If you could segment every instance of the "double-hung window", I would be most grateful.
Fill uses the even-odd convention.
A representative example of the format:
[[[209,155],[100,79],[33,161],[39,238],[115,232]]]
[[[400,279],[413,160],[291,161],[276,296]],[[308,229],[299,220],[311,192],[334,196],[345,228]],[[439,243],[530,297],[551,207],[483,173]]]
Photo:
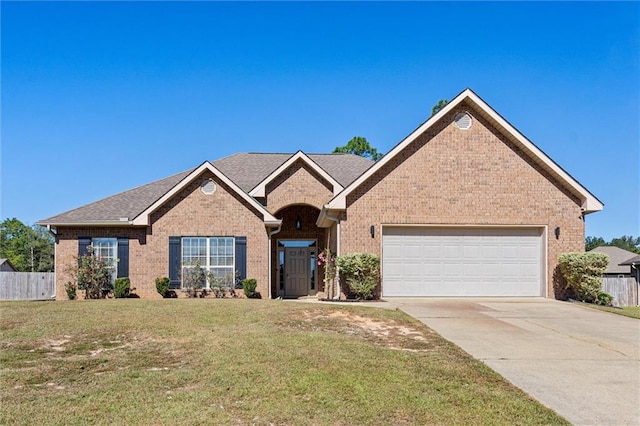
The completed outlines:
[[[116,278],[125,277],[129,277],[129,239],[126,237],[114,238],[94,237],[80,237],[78,240],[78,256],[84,256],[89,254],[89,247],[92,246],[94,255],[105,261],[111,276],[112,284]]]
[[[182,276],[185,277],[193,273],[198,267],[203,269],[207,274],[202,287],[209,289],[217,284],[221,284],[228,287],[233,287],[235,283],[235,237],[182,237]]]
[[[91,241],[94,251],[95,256],[105,262],[110,274],[112,283],[114,282],[117,276],[117,271],[118,259],[117,254],[118,252],[117,247],[118,247],[116,238],[93,238]]]

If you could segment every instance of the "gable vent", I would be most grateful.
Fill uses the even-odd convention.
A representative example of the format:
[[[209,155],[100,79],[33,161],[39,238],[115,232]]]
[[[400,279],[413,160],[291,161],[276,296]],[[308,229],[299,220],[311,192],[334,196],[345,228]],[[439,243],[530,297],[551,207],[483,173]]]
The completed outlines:
[[[466,113],[459,113],[455,116],[454,120],[457,127],[460,129],[466,130],[470,128],[472,124],[472,120],[470,115],[469,114],[465,112]]]
[[[208,179],[210,180],[205,180],[201,185],[201,189],[204,194],[209,195],[213,194],[216,190],[216,185],[212,179]]]

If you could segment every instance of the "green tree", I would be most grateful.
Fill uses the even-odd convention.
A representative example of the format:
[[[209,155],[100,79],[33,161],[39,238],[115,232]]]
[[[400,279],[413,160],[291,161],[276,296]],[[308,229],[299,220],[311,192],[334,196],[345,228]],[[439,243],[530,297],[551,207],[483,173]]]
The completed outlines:
[[[432,108],[432,111],[431,116],[433,116],[436,114],[443,108],[447,105],[449,101],[444,99],[440,99]]]
[[[17,219],[13,218],[4,220],[0,225],[0,258],[7,258],[18,271],[29,272],[51,272],[54,268],[54,240],[50,233],[44,228],[40,226],[29,227]]]
[[[587,236],[585,240],[585,251],[589,251],[597,247],[607,245],[605,241],[602,237],[588,236]]]
[[[585,251],[589,251],[597,247],[604,246],[613,246],[618,247],[625,250],[640,254],[640,237],[627,236],[623,235],[622,237],[614,238],[607,242],[601,237],[590,236],[586,237],[585,242]]]
[[[614,238],[610,241],[609,245],[618,247],[635,253],[640,254],[640,237],[636,238],[629,236],[624,235],[618,238]]]
[[[361,156],[365,158],[368,158],[374,161],[378,161],[384,155],[380,153],[379,154],[376,148],[372,147],[369,143],[366,138],[358,136],[354,136],[345,146],[336,147],[333,152],[336,153],[349,153]]]

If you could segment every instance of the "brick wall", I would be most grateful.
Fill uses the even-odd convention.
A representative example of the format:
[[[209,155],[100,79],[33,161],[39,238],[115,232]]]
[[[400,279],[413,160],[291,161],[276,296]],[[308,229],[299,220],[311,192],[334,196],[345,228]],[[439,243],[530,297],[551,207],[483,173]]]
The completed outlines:
[[[553,296],[553,275],[559,253],[584,250],[584,228],[579,201],[531,160],[510,141],[504,137],[468,105],[462,104],[420,137],[347,198],[347,214],[341,225],[341,253],[360,251],[381,254],[381,224],[408,224],[515,225],[533,225],[548,226],[549,232],[547,250],[548,262],[548,295]],[[458,129],[453,122],[455,113],[467,111],[473,116],[473,126],[468,130]],[[555,227],[561,227],[561,236],[557,241],[553,235]],[[372,224],[376,227],[376,236],[372,239],[369,231]]]
[[[155,288],[155,277],[168,276],[168,236],[247,236],[247,277],[256,279],[258,283],[257,291],[268,295],[268,267],[267,234],[261,215],[243,199],[235,194],[212,174],[207,171],[200,176],[159,209],[151,215],[151,226],[146,228],[59,228],[56,250],[56,287],[58,299],[66,299],[64,285],[69,279],[65,265],[72,265],[78,252],[77,237],[129,237],[129,275],[132,287],[136,287],[136,294],[144,298],[160,298]],[[206,195],[200,189],[201,182],[210,178],[214,179],[218,189],[211,195]]]
[[[287,169],[280,175],[266,186],[267,209],[273,213],[288,205],[295,204],[305,204],[313,206],[319,209],[333,197],[332,188],[330,184],[317,173],[301,160],[298,160]]]

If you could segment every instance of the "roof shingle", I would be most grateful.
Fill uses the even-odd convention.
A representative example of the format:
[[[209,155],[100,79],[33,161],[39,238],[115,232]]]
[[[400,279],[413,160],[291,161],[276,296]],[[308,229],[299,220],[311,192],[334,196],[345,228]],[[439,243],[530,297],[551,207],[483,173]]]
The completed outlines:
[[[121,219],[131,220],[136,217],[192,172],[194,168],[145,185],[134,188],[77,208],[37,222],[42,225],[64,225],[122,223]],[[239,153],[211,162],[214,166],[247,193],[293,155],[286,153]],[[309,154],[308,156],[344,187],[353,181],[372,165],[373,161],[351,154]]]

